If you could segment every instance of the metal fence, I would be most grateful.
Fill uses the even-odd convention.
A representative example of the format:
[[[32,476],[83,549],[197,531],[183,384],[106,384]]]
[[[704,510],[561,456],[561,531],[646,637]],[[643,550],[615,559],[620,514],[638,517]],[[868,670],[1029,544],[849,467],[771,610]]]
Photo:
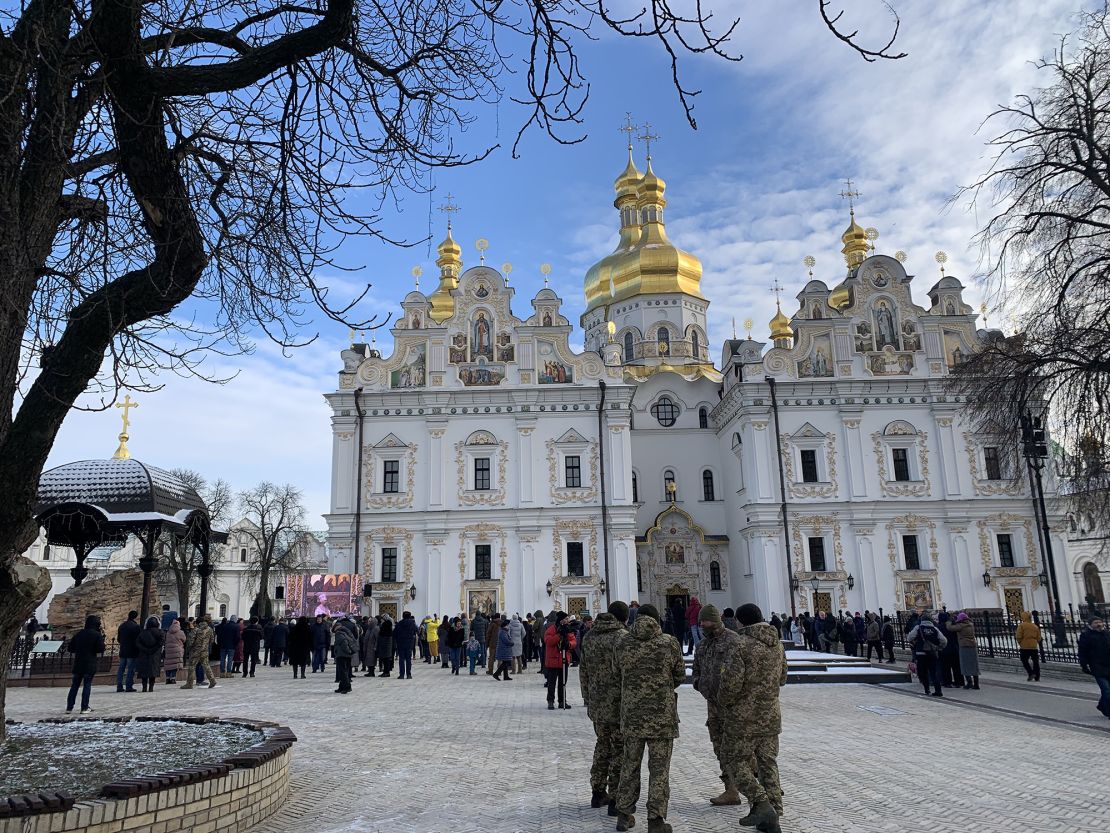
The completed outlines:
[[[1038,651],[1042,661],[1078,664],[1077,646],[1079,635],[1086,626],[1084,617],[1076,614],[1073,609],[1063,613],[1060,622],[1053,622],[1050,612],[1032,611],[1033,621],[1040,627],[1042,636]],[[967,612],[974,626],[979,656],[1019,658],[1020,647],[1014,635],[1021,620],[1007,612],[991,611]],[[898,612],[895,616],[894,623],[897,641],[904,650],[911,649],[904,636],[916,624],[910,613]]]
[[[36,650],[40,641],[49,641],[45,635],[40,640],[23,634],[16,641],[8,662],[8,671],[9,678],[68,676],[71,672],[73,657],[68,651],[68,640],[63,637],[60,649],[50,653],[44,653]],[[115,640],[106,640],[106,651],[98,659],[97,673],[106,673],[115,667],[119,648]]]

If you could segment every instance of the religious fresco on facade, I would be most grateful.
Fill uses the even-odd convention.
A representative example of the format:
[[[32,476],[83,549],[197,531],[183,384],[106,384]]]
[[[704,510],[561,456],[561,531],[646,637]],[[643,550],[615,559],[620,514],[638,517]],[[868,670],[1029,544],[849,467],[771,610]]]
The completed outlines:
[[[866,357],[868,361],[868,368],[873,375],[880,376],[905,375],[912,372],[914,365],[914,360],[912,354],[896,353],[890,349],[886,349],[881,353],[873,354]]]
[[[574,379],[573,367],[566,364],[559,359],[555,345],[551,342],[536,341],[538,380],[540,384],[564,384],[573,383]]]
[[[902,582],[903,597],[905,610],[911,610],[915,608],[921,608],[932,609],[934,605],[932,582],[927,580],[907,580]]]
[[[870,322],[866,321],[862,321],[857,324],[854,335],[855,351],[863,353],[874,351],[874,341]]]
[[[497,341],[497,360],[501,362],[515,362],[515,347],[512,343],[510,334],[506,332],[498,334]]]
[[[484,357],[491,360],[494,358],[493,345],[492,324],[485,311],[479,311],[473,320],[471,326],[470,357],[471,361],[475,361],[479,357]]]
[[[902,334],[903,348],[907,351],[921,351],[921,338],[917,328],[917,324],[912,320],[907,319],[902,322]]]
[[[665,555],[665,562],[668,564],[685,564],[685,547],[681,544],[676,542],[672,542],[665,545],[664,551]]]
[[[875,305],[873,310],[875,343],[875,349],[880,350],[887,346],[892,346],[895,350],[899,349],[897,318],[896,312],[890,303],[884,300],[880,300]]]
[[[421,344],[409,347],[404,364],[399,369],[391,371],[390,382],[392,388],[410,388],[421,387],[425,386],[426,354],[426,345]]]
[[[286,588],[286,614],[296,616],[308,616],[323,615],[334,616],[350,613],[359,613],[362,588],[361,577],[357,574],[345,574],[314,574],[289,576]]]
[[[414,312],[411,317],[410,321],[410,325],[412,329],[420,329],[422,325],[422,319],[420,313]]]
[[[492,365],[480,364],[460,367],[458,371],[460,380],[464,386],[497,386],[505,379],[505,367],[501,365]]]
[[[480,589],[478,590],[469,590],[467,595],[469,615],[473,617],[476,613],[481,612],[487,616],[499,610],[497,603],[498,597],[498,591],[493,589]]]
[[[449,350],[449,363],[460,364],[467,362],[467,338],[465,334],[461,333],[456,333],[452,338]]]
[[[547,327],[551,327],[553,324],[552,316],[550,310],[544,310],[542,318],[542,326]]]
[[[797,371],[799,378],[820,378],[833,376],[831,342],[828,335],[822,335],[814,338],[814,345],[813,352],[798,363]]]

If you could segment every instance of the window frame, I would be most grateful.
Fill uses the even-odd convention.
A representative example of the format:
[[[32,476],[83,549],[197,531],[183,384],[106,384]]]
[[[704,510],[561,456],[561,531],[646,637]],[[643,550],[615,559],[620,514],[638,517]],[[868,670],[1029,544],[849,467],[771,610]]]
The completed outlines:
[[[472,456],[472,481],[471,485],[473,491],[493,491],[492,464],[492,456]],[[484,481],[479,479],[484,474]],[[485,485],[480,485],[483,481]]]
[[[713,472],[710,468],[705,468],[702,473],[703,501],[708,502],[712,502],[716,501],[715,488],[715,482]]]
[[[723,585],[719,560],[712,560],[710,563],[710,591],[717,591],[723,590]]]
[[[915,479],[913,475],[911,447],[898,445],[890,447],[891,457],[891,468],[892,482],[900,483],[913,482]],[[898,476],[904,472],[904,477]]]
[[[388,458],[382,460],[382,494],[400,494],[401,462],[399,458]]]
[[[566,541],[564,550],[565,556],[566,576],[571,577],[582,578],[587,576],[584,544],[580,541]],[[576,547],[577,549],[574,555],[578,562],[578,573],[572,569],[572,547]]]
[[[709,429],[708,412],[708,408],[701,406],[698,411],[699,425],[699,429]]]
[[[635,338],[632,331],[627,331],[624,336],[623,341],[623,350],[625,363],[629,363],[633,361],[635,357]]]
[[[398,575],[397,546],[382,546],[380,549],[380,581],[383,583],[398,583]],[[387,563],[391,565],[391,572],[387,574]]]
[[[923,569],[922,565],[920,543],[917,533],[902,533],[901,538],[903,557],[903,561],[906,570],[911,570],[918,571]],[[911,564],[911,549],[912,551],[913,564]],[[907,546],[912,543],[912,547]]]
[[[801,476],[801,483],[821,483],[821,476],[819,458],[817,448],[799,448],[799,468]],[[812,473],[812,477],[808,476]]]
[[[631,494],[633,503],[639,503],[640,501],[639,497],[638,476],[634,470],[631,474],[632,481],[631,484],[632,489]]]
[[[984,472],[985,479],[989,481],[998,481],[1006,479],[1003,473],[1002,461],[999,447],[995,446],[983,446]]]
[[[667,489],[667,483],[672,481],[675,485],[674,496],[675,503],[679,500],[679,491],[677,485],[676,475],[673,469],[668,468],[663,471],[663,502],[670,502],[671,497]]]
[[[248,559],[248,548],[244,546],[240,546],[239,551],[239,563],[247,563]]]
[[[825,540],[824,536],[807,536],[807,547],[809,563],[811,572],[828,572],[828,565],[825,547]],[[816,566],[815,554],[815,550],[819,550],[820,562],[820,567]],[[818,545],[815,549],[815,542]]]
[[[493,569],[492,552],[492,545],[483,543],[474,545],[474,576],[475,580],[492,580]],[[483,548],[485,552],[480,552]]]
[[[674,426],[677,422],[678,418],[681,414],[681,410],[670,395],[666,394],[661,394],[652,404],[649,409],[650,414],[658,423],[662,427],[668,428]]]
[[[999,566],[1003,568],[1012,568],[1017,566],[1016,549],[1014,545],[1012,533],[1007,532],[995,534],[995,541],[999,559]],[[1008,560],[1004,555],[1003,543],[1005,539],[1005,548],[1008,552]],[[1006,563],[1007,559],[1010,563]]]
[[[581,454],[567,454],[563,456],[564,482],[564,488],[583,488]]]

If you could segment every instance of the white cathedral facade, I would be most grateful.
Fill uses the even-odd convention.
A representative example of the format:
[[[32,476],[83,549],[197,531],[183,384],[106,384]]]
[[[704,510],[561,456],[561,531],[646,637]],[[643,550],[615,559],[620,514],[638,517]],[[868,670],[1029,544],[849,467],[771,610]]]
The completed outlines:
[[[402,302],[389,357],[358,343],[343,351],[337,390],[326,397],[333,411],[332,499],[327,521],[330,569],[371,585],[371,611],[451,614],[478,609],[598,611],[614,598],[661,604],[687,596],[726,607],[753,600],[765,610],[900,610],[919,604],[960,608],[1048,609],[1040,544],[1022,461],[1006,459],[996,438],[976,433],[945,383],[949,371],[988,337],[954,277],[944,277],[915,299],[901,260],[876,253],[854,216],[842,239],[847,274],[833,287],[813,278],[801,289],[792,319],[780,313],[771,322],[772,345],[744,338],[725,341],[719,366],[711,357],[699,260],[670,242],[664,226],[664,184],[650,167],[641,175],[631,155],[615,186],[621,228],[617,249],[589,270],[585,278],[584,353],[568,347],[573,329],[555,292],[545,287],[521,312],[505,274],[484,264],[464,270],[451,230],[438,250],[439,285],[431,295],[411,291]],[[1052,534],[1063,605],[1080,601],[1060,513],[1051,513]]]

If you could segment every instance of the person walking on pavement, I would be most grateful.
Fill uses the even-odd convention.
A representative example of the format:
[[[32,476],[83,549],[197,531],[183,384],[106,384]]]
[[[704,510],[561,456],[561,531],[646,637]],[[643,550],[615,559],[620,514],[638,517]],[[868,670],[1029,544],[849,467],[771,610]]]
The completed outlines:
[[[297,619],[295,623],[289,631],[287,642],[287,652],[290,665],[294,673],[294,678],[305,678],[305,673],[311,659],[313,640],[313,634],[307,618],[303,616]]]
[[[486,642],[488,647],[487,654],[487,674],[492,676],[497,662],[496,655],[498,641],[501,629],[501,622],[498,613],[493,613],[490,618],[490,622],[487,627],[486,636]]]
[[[1082,671],[1093,676],[1100,690],[1100,698],[1096,707],[1105,717],[1110,718],[1110,633],[1107,632],[1105,619],[1098,613],[1090,618],[1088,625],[1081,634],[1078,643],[1078,657]]]
[[[352,689],[351,683],[352,675],[352,659],[356,654],[358,649],[357,642],[351,630],[337,621],[334,625],[332,633],[333,639],[333,654],[335,659],[339,686],[334,693],[348,694]]]
[[[1015,639],[1018,643],[1020,659],[1028,675],[1027,681],[1040,681],[1039,647],[1042,639],[1041,629],[1032,620],[1032,614],[1025,610],[1021,615],[1021,620],[1015,631]]]
[[[524,629],[523,624],[520,619],[519,614],[514,614],[509,623],[509,631],[513,644],[513,652],[512,665],[514,674],[519,674],[522,670],[522,664],[524,637]]]
[[[781,729],[780,690],[787,682],[787,662],[779,635],[763,618],[760,608],[751,603],[740,606],[736,614],[742,628],[737,641],[729,646],[719,672],[720,677],[716,698],[723,720],[722,748],[728,776],[751,804],[750,813],[739,821],[740,827],[755,827],[763,833],[780,833],[779,819],[783,811],[777,759]]]
[[[713,750],[719,765],[724,789],[721,794],[710,799],[711,804],[718,806],[737,805],[741,803],[740,793],[726,771],[722,747],[723,730],[721,713],[716,703],[720,667],[728,653],[740,638],[737,633],[724,627],[722,617],[714,605],[708,604],[701,608],[699,623],[703,636],[695,651],[692,672],[692,686],[707,700],[707,727]]]
[[[92,711],[90,704],[92,681],[97,671],[98,656],[105,652],[105,639],[100,618],[91,614],[86,619],[83,628],[68,642],[67,651],[73,655],[71,685],[67,697],[66,713],[71,713],[75,705],[78,691],[81,690],[81,713],[86,714]]]
[[[436,615],[431,613],[424,621],[428,650],[427,662],[434,664],[439,661],[439,631],[440,625]]]
[[[689,649],[684,652],[688,655],[695,652],[696,648],[702,637],[700,625],[700,612],[702,606],[697,596],[692,596],[689,606],[686,609],[686,616],[687,632],[689,640]]]
[[[470,637],[476,640],[479,645],[479,657],[476,664],[485,666],[486,662],[487,639],[486,634],[489,627],[489,620],[480,609],[475,614],[471,622],[470,633]]]
[[[393,667],[394,645],[393,641],[394,623],[391,616],[387,613],[382,615],[379,631],[377,647],[377,656],[381,666],[380,677],[389,677]]]
[[[880,632],[883,646],[886,651],[887,659],[888,664],[894,664],[896,660],[894,655],[895,631],[892,620],[890,616],[884,616]]]
[[[557,696],[559,709],[569,709],[566,699],[564,669],[569,666],[573,652],[577,646],[576,635],[566,624],[569,615],[563,611],[554,612],[551,623],[544,632],[544,655],[543,668],[545,679],[548,710],[554,710]]]
[[[210,622],[210,617],[206,615],[199,618],[190,634],[190,640],[186,646],[187,679],[183,689],[192,689],[196,671],[199,666],[210,689],[217,685],[209,660],[211,648],[215,638]]]
[[[222,622],[215,629],[216,644],[219,649],[219,672],[221,678],[227,678],[232,676],[232,670],[236,649],[240,642],[240,630],[237,616],[233,615],[228,619]]]
[[[138,621],[139,611],[133,610],[128,613],[126,621],[120,624],[117,629],[118,662],[117,675],[117,692],[132,692],[137,691],[134,687],[135,668],[138,652],[136,643],[142,629]]]
[[[503,618],[499,622],[499,630],[496,642],[495,657],[498,664],[495,672],[492,676],[499,681],[511,681],[510,673],[513,659],[513,643],[508,620]]]
[[[628,633],[625,625],[628,615],[628,607],[624,602],[614,601],[608,607],[607,612],[600,614],[592,628],[582,639],[579,675],[582,698],[594,728],[596,739],[590,772],[591,796],[591,807],[599,808],[606,803],[610,816],[616,816],[616,798],[623,756],[623,744],[620,732],[620,680],[617,659]]]
[[[362,637],[362,650],[363,662],[367,669],[365,677],[374,677],[377,657],[377,646],[380,627],[376,618],[372,616],[367,619],[365,630]]]
[[[670,793],[669,772],[674,740],[680,734],[676,690],[685,680],[685,667],[681,645],[675,637],[662,633],[659,611],[652,605],[642,606],[618,657],[621,685],[621,732],[623,743],[622,769],[617,793],[618,831],[626,831],[636,824],[634,815],[640,795],[641,767],[646,746],[648,754],[649,787],[647,803],[648,833],[671,833],[672,828],[666,821]]]
[[[873,651],[877,653],[877,661],[883,663],[883,651],[881,637],[881,627],[876,614],[868,612],[865,627],[865,637],[867,648],[867,661],[871,661]]]
[[[462,660],[462,651],[465,639],[465,633],[463,621],[456,617],[452,622],[446,637],[446,643],[450,656],[452,671],[452,675],[458,675]]]
[[[331,632],[326,622],[324,614],[317,614],[314,621],[311,625],[313,639],[312,644],[312,673],[323,672],[326,668],[327,655],[331,640]]]
[[[922,611],[915,626],[906,634],[906,640],[910,644],[917,667],[918,676],[926,695],[930,695],[930,686],[934,687],[931,696],[942,697],[942,677],[941,656],[947,640],[937,625],[932,613],[928,611]]]
[[[952,641],[957,642],[959,655],[959,670],[962,676],[964,689],[980,690],[979,679],[980,673],[977,649],[977,643],[974,626],[966,612],[961,612],[947,622],[947,629]]]
[[[270,642],[270,666],[277,668],[284,664],[285,654],[287,649],[290,630],[290,626],[283,620],[279,620],[275,625],[272,632]]]

